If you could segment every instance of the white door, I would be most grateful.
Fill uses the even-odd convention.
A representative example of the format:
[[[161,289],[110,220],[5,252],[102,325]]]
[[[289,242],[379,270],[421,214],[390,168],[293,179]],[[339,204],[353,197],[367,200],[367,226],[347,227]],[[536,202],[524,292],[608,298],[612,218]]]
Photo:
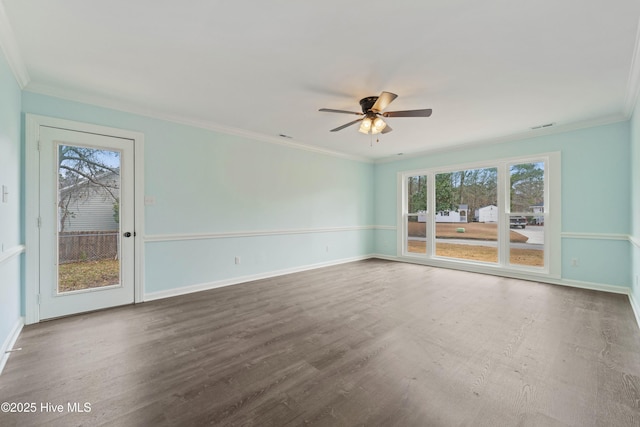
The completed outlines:
[[[40,320],[127,304],[134,303],[134,140],[50,127],[40,126],[40,283]]]

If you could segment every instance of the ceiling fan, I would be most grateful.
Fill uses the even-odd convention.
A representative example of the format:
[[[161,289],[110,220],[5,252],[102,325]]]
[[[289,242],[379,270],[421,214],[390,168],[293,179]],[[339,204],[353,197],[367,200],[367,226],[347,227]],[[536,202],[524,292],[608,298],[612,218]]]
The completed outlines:
[[[379,96],[372,96],[363,98],[359,102],[363,113],[342,110],[322,108],[318,111],[327,112],[361,115],[362,117],[331,130],[331,132],[339,131],[356,123],[361,122],[359,132],[370,134],[387,133],[392,131],[391,127],[386,124],[382,117],[429,117],[432,113],[432,109],[427,109],[385,112],[382,111],[398,96],[393,93],[383,91]]]

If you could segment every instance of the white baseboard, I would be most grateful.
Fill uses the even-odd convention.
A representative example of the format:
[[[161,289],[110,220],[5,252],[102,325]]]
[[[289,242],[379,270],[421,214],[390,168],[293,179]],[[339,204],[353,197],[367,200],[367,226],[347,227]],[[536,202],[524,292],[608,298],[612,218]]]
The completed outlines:
[[[634,299],[632,291],[628,293],[630,294],[628,295],[632,309],[634,313],[636,321],[640,329],[640,306],[639,306],[637,301]]]
[[[413,263],[438,268],[445,268],[504,277],[551,284],[584,289],[594,290],[627,295],[630,291],[629,287],[622,286],[580,281],[543,275],[531,274],[524,272],[516,271],[488,269],[480,266],[460,265],[444,265],[437,261],[424,260],[417,259],[415,260],[380,254],[375,254],[371,257],[392,261]]]
[[[144,301],[150,301],[202,291],[274,277],[357,261],[374,258],[398,262],[412,262],[412,260],[381,254],[371,254],[367,255],[343,259],[280,270],[273,271],[252,275],[243,276],[212,282],[192,285],[168,290],[144,294]],[[640,328],[640,308],[634,299],[628,287],[587,282],[551,277],[532,276],[528,277],[522,274],[510,274],[510,272],[497,272],[471,271],[483,274],[490,274],[499,276],[577,288],[593,290],[628,295],[638,324]],[[434,265],[423,262],[413,262],[419,264],[439,268],[453,268],[448,266]],[[459,270],[470,271],[463,268]]]
[[[629,287],[615,285],[611,285],[566,279],[561,279],[556,281],[549,281],[545,283],[548,283],[577,288],[600,291],[619,294],[629,295],[630,291]]]
[[[372,253],[371,258],[381,259],[391,261],[401,262],[405,262],[405,260],[403,260],[395,256],[392,256],[380,254],[373,254]]]
[[[192,285],[168,290],[149,293],[145,293],[144,298],[144,302],[155,300],[207,290],[228,286],[269,278],[300,272],[358,261],[372,258],[372,255],[361,256],[308,265],[286,269],[266,272],[253,275],[242,276],[211,282]]]
[[[17,340],[24,325],[24,320],[21,316],[16,322],[12,330],[3,343],[0,349],[1,354],[0,363],[0,375],[4,368],[11,353],[7,351],[12,350],[14,345]]]

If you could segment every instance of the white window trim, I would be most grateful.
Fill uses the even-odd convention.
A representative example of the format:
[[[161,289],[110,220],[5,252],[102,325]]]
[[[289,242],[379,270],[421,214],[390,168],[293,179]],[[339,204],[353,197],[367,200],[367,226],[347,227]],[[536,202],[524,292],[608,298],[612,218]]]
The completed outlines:
[[[406,261],[441,267],[527,279],[548,278],[557,279],[561,278],[561,152],[549,152],[533,155],[499,159],[488,161],[442,166],[431,168],[419,169],[397,172],[397,258]],[[436,256],[434,251],[435,239],[435,174],[479,168],[498,168],[498,207],[501,212],[498,219],[498,264],[455,259]],[[510,179],[508,179],[509,166],[515,164],[529,163],[539,161],[545,161],[544,192],[544,212],[540,215],[545,217],[544,268],[521,266],[509,264],[508,255],[508,247],[510,243],[505,237],[510,233],[509,216],[513,214],[531,215],[531,212],[510,212]],[[408,176],[427,175],[427,254],[410,253],[406,251],[407,245],[406,220],[408,214],[405,210],[407,205],[406,182]]]

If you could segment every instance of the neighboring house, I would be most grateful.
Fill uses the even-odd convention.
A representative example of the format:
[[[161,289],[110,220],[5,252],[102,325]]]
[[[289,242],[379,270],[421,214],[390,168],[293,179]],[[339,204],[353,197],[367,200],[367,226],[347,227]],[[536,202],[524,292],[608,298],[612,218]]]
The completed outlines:
[[[459,205],[458,211],[450,211],[448,210],[437,212],[435,216],[435,222],[444,223],[468,223],[468,205]]]
[[[497,206],[493,205],[489,205],[484,207],[480,208],[475,211],[475,217],[478,222],[498,222],[498,210]]]
[[[435,222],[446,223],[468,223],[468,211],[469,213],[468,205],[459,205],[458,211],[452,211],[446,210],[437,212],[435,216]],[[418,222],[427,222],[427,213],[423,211],[418,213]]]
[[[118,230],[119,226],[114,217],[114,206],[119,197],[119,174],[108,172],[96,178],[97,184],[86,180],[74,185],[69,186],[60,190],[58,207],[59,213],[59,232],[92,231],[103,231]]]

